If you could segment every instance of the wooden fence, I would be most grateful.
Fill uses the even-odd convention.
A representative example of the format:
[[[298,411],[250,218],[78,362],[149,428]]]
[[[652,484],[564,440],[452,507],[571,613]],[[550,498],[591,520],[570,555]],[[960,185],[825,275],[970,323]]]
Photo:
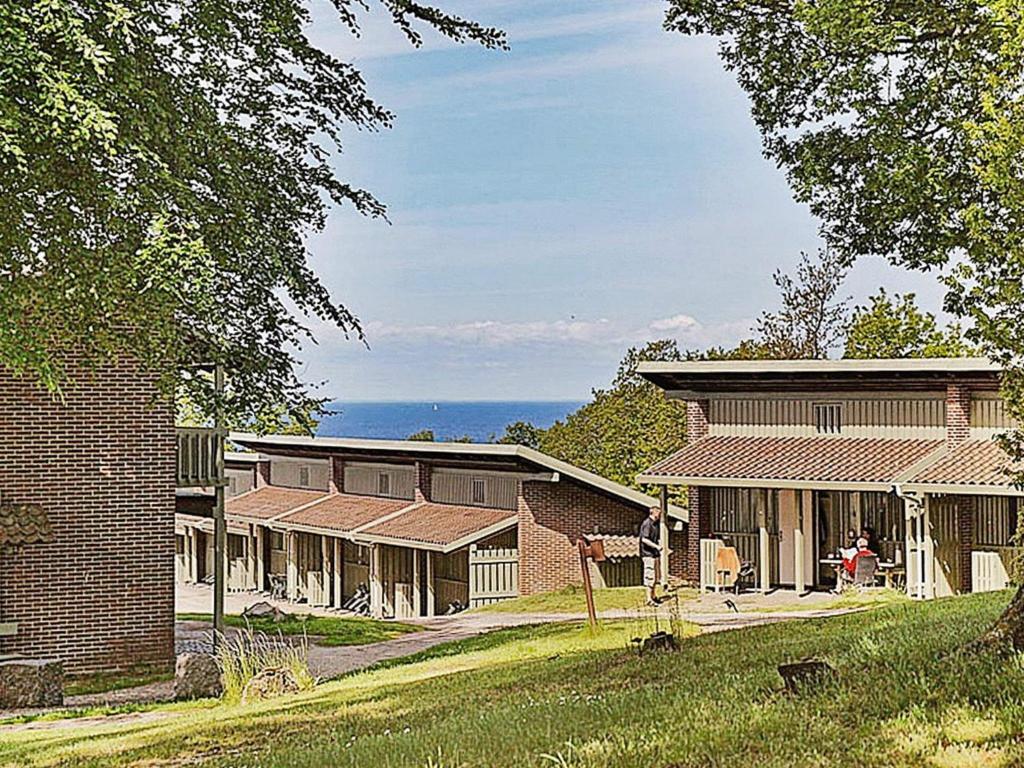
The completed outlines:
[[[476,545],[471,545],[469,552],[469,604],[471,608],[498,602],[518,596],[518,573],[519,567],[518,552],[517,548],[494,548],[478,549]]]

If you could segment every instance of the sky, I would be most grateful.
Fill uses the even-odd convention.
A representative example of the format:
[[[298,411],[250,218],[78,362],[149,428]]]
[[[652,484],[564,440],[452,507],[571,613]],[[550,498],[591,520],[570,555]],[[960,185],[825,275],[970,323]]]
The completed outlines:
[[[626,348],[653,338],[676,338],[684,349],[733,344],[748,334],[760,311],[778,306],[772,272],[793,270],[802,252],[818,249],[817,221],[793,199],[782,172],[764,158],[746,97],[717,58],[715,40],[664,33],[662,0],[437,0],[440,7],[508,32],[510,52],[450,43],[427,30],[422,48],[412,48],[376,4],[364,18],[364,34],[356,41],[333,17],[327,4],[319,6],[309,32],[314,42],[358,66],[376,100],[396,114],[395,126],[383,132],[347,132],[344,151],[334,164],[340,178],[373,192],[388,208],[389,223],[363,218],[350,209],[335,208],[324,231],[310,236],[311,264],[335,297],[361,318],[369,348],[322,324],[313,327],[319,343],[302,351],[300,376],[328,398],[343,400],[580,400],[610,380]],[[938,312],[942,294],[934,276],[900,271],[877,259],[859,262],[846,281],[843,294],[862,302],[883,284],[890,292],[916,291],[923,307]]]

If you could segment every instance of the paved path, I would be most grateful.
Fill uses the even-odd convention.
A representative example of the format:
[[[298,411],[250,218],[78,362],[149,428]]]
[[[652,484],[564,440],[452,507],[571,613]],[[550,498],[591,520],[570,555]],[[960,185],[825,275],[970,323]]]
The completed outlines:
[[[501,613],[479,612],[411,620],[424,630],[370,645],[327,647],[310,644],[309,661],[312,673],[322,679],[330,679],[366,668],[382,661],[404,657],[444,643],[465,639],[501,628],[556,622],[582,622],[587,617],[579,613]],[[851,611],[829,607],[833,599],[823,594],[813,594],[797,599],[791,592],[774,595],[727,596],[710,594],[682,604],[679,618],[697,624],[706,633],[794,620],[830,617]],[[112,692],[67,697],[65,705],[71,707],[127,704],[170,700],[173,695],[173,682],[167,681]],[[176,622],[176,652],[205,650],[209,643],[209,625],[198,622]],[[179,587],[178,612],[205,612],[211,589],[206,586]],[[654,618],[655,611],[643,610],[615,610],[602,612],[599,617],[606,620],[623,619],[646,620]],[[239,613],[256,599],[266,599],[249,594],[229,594],[226,612]],[[321,615],[339,615],[338,611],[308,609],[310,613]],[[667,622],[671,611],[666,607],[657,612],[658,617]],[[296,605],[287,603],[278,603],[283,610],[296,613]],[[776,610],[794,604],[805,606],[806,610]],[[740,610],[734,611],[728,602],[732,603]],[[770,613],[759,609],[772,608]]]

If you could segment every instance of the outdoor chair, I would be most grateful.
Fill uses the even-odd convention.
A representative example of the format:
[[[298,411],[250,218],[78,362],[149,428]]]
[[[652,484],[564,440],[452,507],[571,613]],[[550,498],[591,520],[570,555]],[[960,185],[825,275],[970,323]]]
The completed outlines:
[[[720,546],[716,554],[715,569],[715,589],[717,593],[721,588],[732,589],[734,593],[739,594],[741,582],[752,581],[755,569],[752,563],[740,560],[737,550],[731,546]]]
[[[279,574],[269,574],[270,592],[271,599],[282,600],[286,599],[287,585],[286,576]]]
[[[853,578],[853,584],[859,588],[872,587],[876,585],[876,580],[878,572],[878,558],[874,555],[859,555],[856,560],[855,572]]]

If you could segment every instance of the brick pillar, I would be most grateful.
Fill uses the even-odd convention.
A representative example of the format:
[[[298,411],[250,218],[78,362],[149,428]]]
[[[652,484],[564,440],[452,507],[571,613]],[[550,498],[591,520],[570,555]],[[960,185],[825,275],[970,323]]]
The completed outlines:
[[[344,492],[344,473],[345,463],[343,459],[331,456],[329,468],[329,491],[333,493],[340,493]]]
[[[707,489],[690,485],[688,492],[689,521],[687,532],[686,577],[693,583],[699,583],[700,573],[700,539],[708,536],[710,532],[710,519],[707,509]],[[708,432],[709,401],[705,399],[686,402],[687,443],[692,444],[707,436]]]
[[[670,531],[669,536],[669,546],[671,551],[669,557],[669,575],[673,577],[684,578],[688,578],[687,568],[688,556],[688,543],[686,531],[682,532]]]
[[[261,460],[257,462],[256,471],[256,476],[255,480],[256,484],[256,488],[264,487],[270,484],[270,460]]]
[[[971,591],[972,585],[972,555],[974,536],[974,522],[976,514],[976,497],[970,496],[959,496],[957,500],[957,512],[959,543],[960,584],[959,588],[961,593],[967,593]]]
[[[947,384],[946,393],[946,438],[948,445],[952,447],[958,445],[967,439],[969,435],[971,393],[969,387],[961,384]]]
[[[415,480],[414,493],[415,502],[422,502],[431,500],[431,469],[430,465],[423,462],[415,461],[414,476]]]

